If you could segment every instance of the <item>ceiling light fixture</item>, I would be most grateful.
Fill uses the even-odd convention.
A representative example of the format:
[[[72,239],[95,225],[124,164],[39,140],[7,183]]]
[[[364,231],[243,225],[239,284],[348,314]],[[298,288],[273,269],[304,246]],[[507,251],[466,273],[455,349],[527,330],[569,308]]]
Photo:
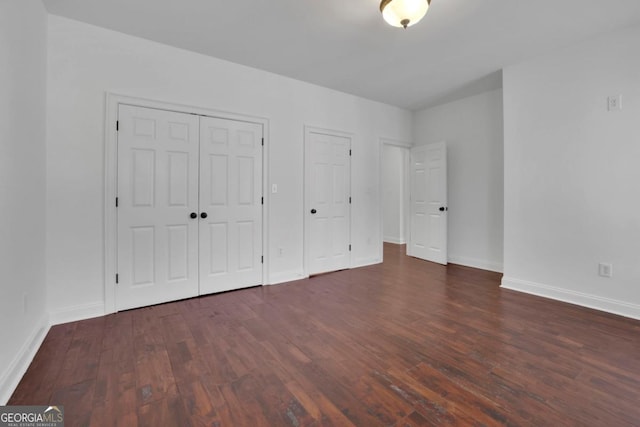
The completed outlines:
[[[431,0],[382,0],[380,4],[380,10],[386,22],[391,25],[397,27],[402,27],[406,28],[415,24],[421,20],[427,13]]]

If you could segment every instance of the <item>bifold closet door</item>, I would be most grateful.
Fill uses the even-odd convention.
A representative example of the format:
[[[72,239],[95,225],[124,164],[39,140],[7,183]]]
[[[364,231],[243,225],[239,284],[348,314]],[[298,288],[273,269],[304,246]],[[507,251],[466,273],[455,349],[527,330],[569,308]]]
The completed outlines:
[[[207,117],[200,117],[200,215],[206,217],[199,222],[200,293],[205,294],[258,285],[262,284],[262,146],[263,130],[261,124]]]
[[[117,233],[118,245],[118,281],[116,293],[117,309],[121,310],[191,297],[198,296],[198,219],[192,217],[198,210],[198,170],[199,140],[198,117],[193,115],[139,107],[120,105],[118,112],[118,229]]]

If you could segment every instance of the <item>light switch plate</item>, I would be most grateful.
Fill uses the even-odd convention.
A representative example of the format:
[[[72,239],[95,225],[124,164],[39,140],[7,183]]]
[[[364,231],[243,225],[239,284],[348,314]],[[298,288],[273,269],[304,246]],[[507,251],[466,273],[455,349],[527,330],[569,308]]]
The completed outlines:
[[[603,277],[611,278],[613,273],[612,268],[613,270],[612,264],[606,263],[600,263],[599,266],[599,274],[602,278]]]

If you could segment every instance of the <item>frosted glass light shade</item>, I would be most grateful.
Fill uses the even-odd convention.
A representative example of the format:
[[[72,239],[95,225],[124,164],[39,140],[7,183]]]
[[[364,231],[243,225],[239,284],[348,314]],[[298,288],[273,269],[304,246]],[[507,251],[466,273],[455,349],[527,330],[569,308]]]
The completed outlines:
[[[421,20],[426,14],[429,8],[430,0],[382,0],[380,7],[383,17],[387,23],[393,26],[406,28],[415,24]]]

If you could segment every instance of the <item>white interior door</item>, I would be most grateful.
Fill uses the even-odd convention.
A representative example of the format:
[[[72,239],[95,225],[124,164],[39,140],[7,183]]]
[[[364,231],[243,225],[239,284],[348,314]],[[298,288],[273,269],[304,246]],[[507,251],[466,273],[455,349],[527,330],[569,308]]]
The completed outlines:
[[[118,212],[117,252],[118,280],[116,295],[117,310],[121,310],[191,297],[198,295],[198,220],[190,217],[198,208],[198,118],[192,115],[138,107],[120,105],[118,112]]]
[[[200,294],[206,294],[262,284],[262,146],[263,130],[261,124],[207,117],[200,117],[201,148],[200,153]]]
[[[310,275],[350,268],[350,155],[351,137],[306,129],[305,136],[305,248],[308,274]]]
[[[410,239],[407,249],[408,255],[442,264],[447,264],[447,158],[446,143],[441,143],[419,146],[411,148],[411,160],[410,179],[411,183],[410,200],[410,213],[411,217],[410,232]]]

